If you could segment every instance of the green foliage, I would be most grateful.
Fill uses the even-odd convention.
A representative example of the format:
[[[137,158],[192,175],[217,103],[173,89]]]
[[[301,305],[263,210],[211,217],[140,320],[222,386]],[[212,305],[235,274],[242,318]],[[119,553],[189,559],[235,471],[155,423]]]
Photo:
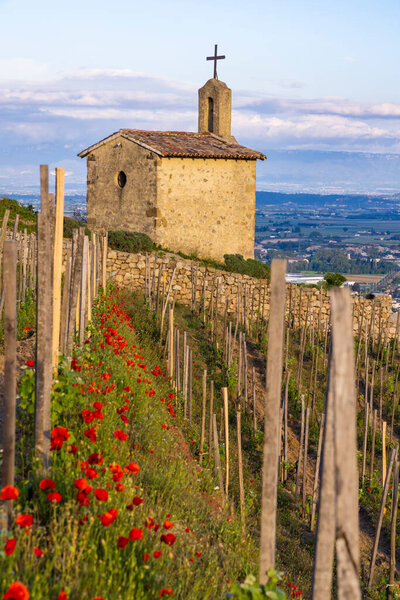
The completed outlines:
[[[22,339],[26,336],[28,327],[34,331],[36,324],[36,304],[34,296],[34,293],[31,289],[27,288],[25,290],[25,302],[21,304],[18,312],[17,321],[17,339]]]
[[[149,252],[155,249],[156,245],[152,241],[149,236],[143,233],[123,231],[108,231],[108,242],[110,247],[117,250],[134,253],[139,252]]]
[[[258,260],[250,259],[245,260],[241,254],[225,254],[224,257],[225,263],[227,270],[238,273],[245,274],[251,277],[266,279],[269,279],[270,275],[270,267]]]
[[[0,198],[0,219],[2,219],[7,208],[10,212],[8,223],[9,230],[13,227],[16,214],[19,215],[18,231],[23,232],[26,226],[28,233],[36,231],[36,213],[34,210],[32,205],[26,206],[15,200],[4,197],[5,198]]]
[[[72,236],[73,230],[84,226],[85,228],[85,234],[90,236],[90,232],[85,223],[77,219],[73,219],[68,217],[64,217],[64,229],[63,234],[64,238],[72,238]]]
[[[273,569],[268,570],[268,582],[264,585],[259,586],[254,575],[247,575],[245,582],[241,584],[235,583],[232,587],[231,593],[227,594],[227,598],[233,598],[237,600],[261,600],[266,598],[272,600],[285,600],[287,595],[277,588],[278,583],[282,580],[281,574]]]
[[[339,287],[346,281],[346,277],[345,277],[341,274],[336,272],[334,273],[328,272],[324,275],[324,279],[326,283],[324,284],[327,289],[329,289],[332,287]]]

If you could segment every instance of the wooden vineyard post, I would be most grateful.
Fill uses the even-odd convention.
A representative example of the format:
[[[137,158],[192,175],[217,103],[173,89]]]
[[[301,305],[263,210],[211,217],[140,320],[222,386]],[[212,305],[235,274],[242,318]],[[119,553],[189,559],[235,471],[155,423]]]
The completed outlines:
[[[396,569],[396,532],[398,505],[399,470],[399,457],[397,456],[394,469],[392,502],[391,519],[390,555],[390,569],[388,589],[388,600],[394,600],[393,592]]]
[[[325,408],[325,418],[321,464],[319,503],[313,570],[311,596],[313,600],[325,600],[331,597],[335,538],[335,467],[334,434],[333,378],[328,372],[328,387]]]
[[[206,403],[207,381],[207,371],[206,368],[203,372],[203,387],[202,410],[201,430],[200,447],[200,451],[199,462],[202,466],[203,452],[204,448],[205,432],[206,410]]]
[[[37,292],[36,327],[37,331],[36,348],[36,359],[35,412],[35,453],[46,472],[50,461],[50,401],[52,382],[52,318],[53,314],[52,295],[48,290],[52,290],[52,275],[53,247],[48,241],[53,238],[51,231],[51,223],[53,222],[52,207],[49,200],[48,187],[48,167],[42,165],[40,169],[41,191],[41,212],[38,216],[37,223]]]
[[[209,435],[208,446],[209,458],[208,462],[210,465],[211,457],[212,442],[213,436],[212,438],[213,432],[213,421],[214,399],[214,382],[215,381],[211,380],[210,385],[210,395],[209,418]]]
[[[228,388],[224,387],[222,388],[223,404],[224,426],[225,455],[225,491],[226,499],[228,499],[229,481],[229,426],[229,419],[228,392]]]
[[[377,410],[375,409],[373,410],[372,425],[372,439],[371,446],[370,463],[369,478],[371,484],[373,479],[374,462],[375,448],[376,430],[377,414]]]
[[[171,382],[173,377],[174,371],[173,372],[174,365],[174,311],[171,305],[169,308],[169,359],[168,363],[170,380]]]
[[[87,310],[86,314],[85,329],[91,320],[92,316],[92,300],[93,300],[91,292],[92,292],[91,279],[92,275],[91,260],[90,242],[88,239],[87,250],[87,262],[88,266],[87,275]],[[90,332],[87,333],[89,338]]]
[[[319,483],[320,462],[321,458],[322,441],[323,437],[325,416],[323,412],[321,416],[321,421],[318,441],[317,456],[316,464],[315,469],[313,489],[312,500],[311,518],[310,525],[310,531],[313,531],[315,527],[315,521],[317,502],[317,498]]]
[[[303,470],[302,493],[302,506],[303,514],[305,514],[306,498],[306,490],[307,470],[308,448],[309,426],[309,422],[310,408],[308,407],[306,408],[305,427],[304,450],[303,465]]]
[[[257,431],[257,425],[256,404],[256,393],[255,372],[255,368],[253,365],[252,370],[252,409],[253,425],[253,429],[255,435]]]
[[[192,422],[192,397],[193,375],[193,366],[192,351],[189,347],[188,350],[188,403],[189,421],[190,425]]]
[[[237,419],[237,440],[238,462],[238,473],[239,485],[240,507],[242,533],[246,532],[245,531],[245,514],[244,493],[243,470],[242,454],[241,431],[241,412],[237,411],[236,415]]]
[[[53,282],[53,330],[52,353],[52,360],[53,372],[56,372],[58,367],[59,344],[60,336],[61,300],[61,282],[62,260],[63,238],[64,212],[64,188],[65,170],[62,168],[55,168],[56,178],[56,205],[55,220],[54,243],[54,259]]]
[[[361,484],[364,485],[365,474],[366,470],[366,461],[367,449],[368,429],[369,407],[368,403],[369,402],[365,401],[364,408],[364,419],[363,442],[362,466]]]
[[[305,413],[305,409],[304,394],[301,397],[301,427],[299,445],[297,465],[296,481],[295,494],[295,501],[297,502],[299,494],[300,484],[301,471],[303,451],[304,439],[304,433]]]
[[[382,495],[380,509],[372,553],[370,565],[370,569],[368,583],[368,588],[370,588],[372,584],[379,541],[385,508],[389,487],[393,466],[398,454],[398,445],[396,445],[396,448],[392,449],[390,455]]]
[[[61,305],[60,337],[59,344],[62,353],[65,353],[66,341],[67,325],[68,321],[69,305],[69,289],[71,278],[71,251],[69,250],[67,251],[64,279],[62,294]]]
[[[334,413],[335,422],[334,433],[335,455],[336,505],[336,542],[338,599],[357,600],[361,598],[359,575],[359,549],[358,480],[356,426],[356,411],[354,357],[354,344],[352,324],[351,299],[349,291],[341,288],[334,288],[330,291],[332,318],[332,354]]]
[[[80,300],[79,323],[79,344],[82,346],[84,340],[85,328],[86,315],[87,303],[87,286],[88,264],[88,236],[84,235],[83,237],[82,256],[82,266],[80,288]]]
[[[332,333],[324,432],[319,509],[312,587],[312,600],[325,600],[331,596],[334,549],[336,540],[337,575],[338,600],[360,600],[361,596],[359,577],[358,502],[358,480],[356,432],[356,410],[354,360],[354,344],[352,332],[352,322],[351,299],[347,289],[334,288],[330,293],[331,301]]]
[[[387,427],[386,421],[383,421],[382,424],[382,483],[385,479],[386,471],[387,464],[386,451],[386,425]]]
[[[223,479],[221,467],[220,457],[219,450],[218,433],[217,426],[216,414],[213,414],[213,434],[214,444],[215,466],[216,472],[218,479],[219,486],[223,500],[223,503],[225,503],[225,499]]]
[[[104,296],[106,294],[107,272],[107,262],[108,240],[108,234],[106,233],[102,238],[102,280],[103,292]]]
[[[79,305],[78,300],[81,277],[82,265],[83,231],[80,229],[78,233],[73,234],[73,250],[71,272],[71,283],[69,291],[69,309],[67,330],[66,337],[66,347],[65,349],[67,356],[71,356],[76,326],[76,317],[77,309]]]
[[[17,372],[17,342],[16,279],[17,257],[17,241],[4,241],[3,269],[4,309],[4,351],[5,355],[4,370],[4,416],[2,438],[3,453],[1,482],[2,486],[14,485],[15,453],[16,398]],[[9,522],[11,517],[12,501],[6,501],[5,507]]]
[[[268,578],[267,573],[269,569],[274,567],[275,561],[278,466],[280,443],[280,406],[283,356],[283,339],[285,312],[285,301],[286,285],[285,280],[286,260],[273,260],[271,268],[271,292],[268,334],[267,377],[264,418],[265,422],[263,457],[263,478],[260,549],[260,583],[265,584]]]

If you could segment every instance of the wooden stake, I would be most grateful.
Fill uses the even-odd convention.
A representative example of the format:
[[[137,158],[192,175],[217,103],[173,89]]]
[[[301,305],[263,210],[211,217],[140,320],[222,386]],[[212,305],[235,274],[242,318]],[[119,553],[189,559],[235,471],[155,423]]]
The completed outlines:
[[[285,301],[286,285],[285,280],[286,260],[273,260],[271,268],[271,294],[268,336],[267,381],[264,412],[265,426],[263,456],[263,480],[260,548],[260,583],[265,584],[268,578],[267,573],[269,569],[274,567],[275,561],[276,527],[277,495],[279,448],[280,418],[280,406],[283,354],[283,338],[285,311]]]
[[[295,495],[295,500],[297,503],[299,494],[300,486],[300,482],[302,463],[304,436],[305,413],[305,409],[304,394],[301,397],[301,427],[299,445],[297,464],[296,482]]]
[[[318,442],[317,457],[314,476],[314,482],[313,486],[311,518],[310,525],[310,530],[313,531],[315,527],[315,520],[316,512],[319,481],[320,462],[321,458],[322,442],[324,431],[325,414],[323,412],[321,416],[321,421]]]
[[[216,414],[213,414],[213,428],[214,450],[214,455],[215,467],[221,493],[223,501],[225,504],[225,499],[223,479],[222,474],[220,458],[219,449],[218,435],[217,426]]]
[[[206,404],[207,382],[207,371],[206,368],[203,372],[203,387],[202,410],[201,430],[200,447],[200,452],[199,461],[200,465],[202,464],[203,452],[204,448],[205,432],[206,408]]]
[[[225,452],[225,491],[226,499],[228,499],[229,481],[229,425],[228,402],[228,388],[224,387],[222,389],[223,402],[224,418],[224,430]]]
[[[51,427],[50,408],[50,400],[52,384],[52,319],[53,313],[52,294],[47,291],[52,290],[52,273],[53,247],[49,242],[53,237],[51,233],[52,209],[49,201],[48,186],[48,167],[43,165],[40,168],[41,194],[41,211],[38,215],[37,222],[37,238],[38,246],[37,269],[37,290],[36,295],[37,299],[36,320],[36,359],[35,414],[35,451],[46,472],[50,462],[50,431]]]
[[[386,433],[387,425],[386,421],[383,421],[382,424],[382,481],[384,481],[386,473],[387,458],[386,457]]]
[[[4,388],[2,445],[3,449],[2,472],[2,487],[9,485],[14,485],[15,445],[16,407],[17,365],[17,341],[16,280],[17,258],[17,241],[4,241],[4,250],[3,279],[4,299]],[[12,501],[7,501],[5,508],[9,523],[11,519]]]
[[[370,566],[369,578],[368,583],[368,588],[372,586],[376,558],[384,513],[389,487],[393,466],[398,454],[398,445],[396,445],[396,448],[392,449],[390,453],[389,462],[386,473],[382,495],[380,509],[374,542],[371,559]]]
[[[213,422],[214,397],[214,382],[215,381],[211,380],[210,385],[210,397],[209,418],[209,436],[208,445],[209,459],[208,463],[210,464],[211,458],[212,440]]]
[[[393,590],[395,581],[396,565],[396,542],[398,502],[399,472],[399,460],[397,456],[394,469],[393,486],[392,500],[391,521],[390,553],[390,569],[388,589],[388,600],[394,600]]]
[[[334,420],[336,500],[336,543],[338,598],[342,600],[359,600],[361,596],[359,576],[359,521],[358,500],[359,486],[357,460],[356,419],[356,408],[354,362],[354,346],[351,305],[351,297],[348,289],[342,288],[334,288],[330,291],[332,319],[332,372],[329,376],[333,378]]]
[[[238,459],[238,473],[239,485],[240,507],[241,520],[242,530],[243,534],[245,530],[245,517],[244,494],[243,469],[242,456],[241,431],[241,414],[238,410],[236,414],[237,420],[237,437]]]
[[[54,242],[54,252],[53,259],[54,263],[53,274],[53,329],[52,352],[52,360],[53,372],[56,373],[58,368],[59,344],[60,335],[61,287],[62,256],[63,244],[64,208],[64,186],[65,170],[62,168],[55,168],[56,178],[56,206],[55,219]]]

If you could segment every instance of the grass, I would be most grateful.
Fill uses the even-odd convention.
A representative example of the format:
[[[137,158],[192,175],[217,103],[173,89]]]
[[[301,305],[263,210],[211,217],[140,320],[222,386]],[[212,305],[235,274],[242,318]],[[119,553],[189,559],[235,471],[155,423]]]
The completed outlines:
[[[72,373],[66,365],[61,366],[52,401],[54,424],[68,429],[69,435],[61,449],[52,451],[52,465],[49,475],[63,499],[53,504],[39,487],[41,476],[38,466],[31,460],[18,473],[19,498],[14,503],[14,514],[29,514],[33,516],[33,526],[25,530],[14,523],[9,537],[18,541],[14,553],[0,556],[1,594],[15,579],[24,582],[35,600],[54,598],[64,589],[71,600],[99,597],[118,600],[158,598],[163,591],[172,588],[174,597],[192,599],[223,598],[233,581],[245,579],[246,574],[256,569],[258,550],[252,535],[242,536],[239,519],[231,517],[230,507],[223,509],[212,471],[199,471],[188,430],[183,432],[181,409],[177,407],[157,354],[141,347],[138,338],[117,298],[101,299],[92,324],[90,342],[76,352]],[[19,429],[25,433],[19,444],[19,451],[29,460],[32,443],[32,398],[27,394],[28,406],[19,411]],[[93,488],[106,489],[110,499],[102,504],[88,493],[89,505],[78,506],[75,482],[84,477]],[[117,520],[106,528],[98,517],[111,508],[118,510]],[[140,529],[143,535],[139,540],[127,542],[126,548],[118,547],[120,536],[128,538],[132,528]],[[119,492],[110,467],[117,463],[121,466],[123,490]],[[83,422],[81,408],[94,412],[94,401],[102,404],[91,423]],[[161,534],[174,533],[176,540],[172,547],[161,542]],[[95,451],[103,457],[101,465],[88,465],[88,458]],[[132,475],[122,469],[133,462],[139,465],[140,471]],[[144,527],[145,520],[151,518],[161,528],[157,531]],[[98,432],[94,443],[85,435],[94,426]],[[25,389],[34,372],[28,368],[24,376]],[[134,497],[144,499],[143,503],[128,509]],[[128,435],[125,440],[115,439],[117,429]],[[170,531],[165,528],[167,519],[174,523]],[[41,557],[36,556],[34,548],[44,551]],[[154,558],[153,552],[163,552],[159,558]]]

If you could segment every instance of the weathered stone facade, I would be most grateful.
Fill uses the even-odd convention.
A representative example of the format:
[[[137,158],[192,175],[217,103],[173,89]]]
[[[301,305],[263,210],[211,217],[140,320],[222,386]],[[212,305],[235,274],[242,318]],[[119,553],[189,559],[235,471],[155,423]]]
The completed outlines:
[[[242,254],[246,259],[254,256],[256,160],[266,158],[263,154],[239,145],[231,134],[231,91],[225,83],[212,78],[199,91],[199,132],[148,132],[136,130],[121,130],[81,152],[79,156],[87,158],[87,209],[88,227],[95,231],[108,230],[126,230],[146,233],[155,242],[171,250],[221,260],[225,254]]]

